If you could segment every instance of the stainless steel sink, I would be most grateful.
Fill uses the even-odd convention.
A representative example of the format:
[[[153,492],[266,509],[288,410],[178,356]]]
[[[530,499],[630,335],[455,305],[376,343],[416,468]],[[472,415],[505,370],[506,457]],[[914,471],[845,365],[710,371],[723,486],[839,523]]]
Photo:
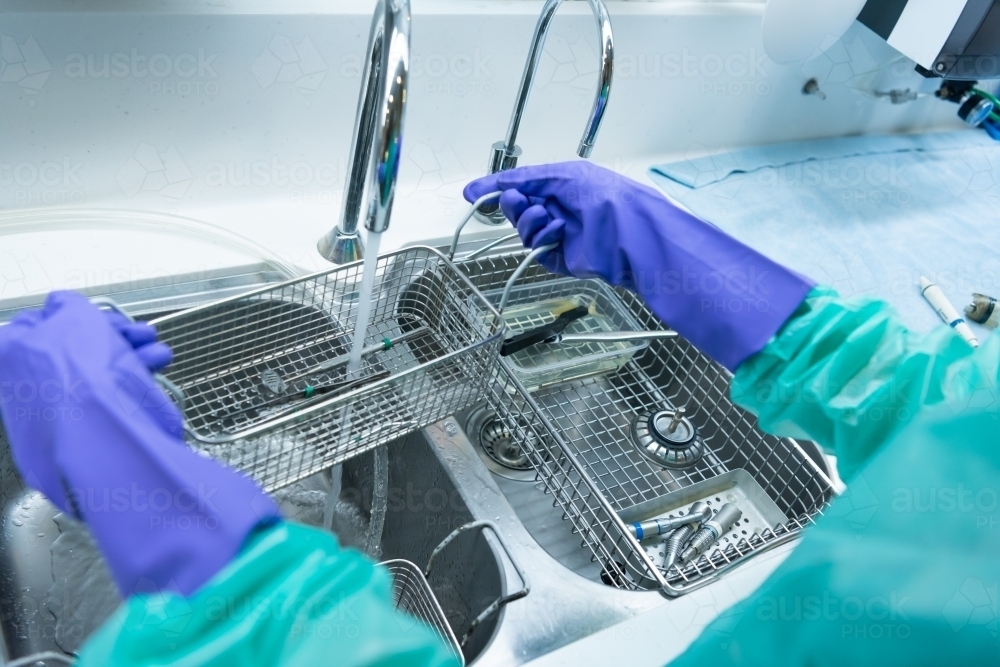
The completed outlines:
[[[389,500],[382,543],[382,559],[403,558],[424,567],[434,547],[453,530],[471,521],[492,521],[530,581],[530,594],[506,605],[476,628],[463,649],[468,662],[483,666],[520,665],[645,613],[670,611],[673,629],[709,621],[704,610],[723,611],[710,601],[726,598],[717,591],[740,589],[739,582],[759,583],[761,574],[723,568],[698,591],[674,601],[657,588],[622,584],[600,556],[601,536],[596,540],[570,511],[551,475],[537,476],[535,468],[567,462],[544,454],[554,442],[545,427],[534,430],[536,441],[524,440],[524,429],[517,443],[497,442],[504,429],[492,432],[493,458],[482,447],[483,424],[497,408],[496,400],[389,444]],[[0,428],[0,643],[3,661],[46,650],[68,652],[79,646],[115,605],[113,587],[84,531],[62,516],[39,494],[25,489],[13,465]],[[433,567],[429,581],[457,636],[464,635],[472,619],[498,597],[518,590],[524,583],[496,539],[487,533],[468,532],[447,547]],[[729,378],[722,374],[683,375],[696,354],[681,342],[681,355],[663,355],[659,366],[651,366],[656,349],[639,358],[659,388],[675,398],[680,390],[725,393]],[[372,471],[370,453],[343,463],[341,501],[354,507],[362,523],[370,509]],[[323,498],[330,487],[326,472],[276,492],[288,517],[316,524],[316,501],[304,497]],[[215,294],[211,284],[194,282],[191,298],[176,294],[130,301],[148,316],[210,300]],[[718,472],[743,465],[748,453],[735,440],[731,447],[715,447],[694,482],[710,479]],[[785,461],[810,472],[805,481],[817,480],[817,503],[826,499],[822,471],[810,464],[797,445],[787,445]],[[82,573],[96,582],[105,581],[100,594],[82,599],[72,580]],[[780,487],[780,478],[768,490],[787,509],[793,508],[800,491]],[[528,442],[537,452],[527,467],[510,445]],[[470,271],[482,287],[495,288],[498,274]],[[736,418],[730,405],[725,413],[710,413],[721,429]],[[608,535],[615,512],[630,508],[601,505]],[[548,426],[580,429],[586,418]],[[690,488],[683,477],[673,476],[676,488]],[[586,385],[615,380],[589,378],[577,381]],[[343,540],[352,542],[350,527],[341,528]],[[110,291],[103,292],[129,304],[130,300]],[[617,549],[629,545],[617,535]],[[217,296],[231,295],[228,284]],[[513,259],[499,259],[507,269]]]
[[[382,540],[382,560],[403,558],[424,567],[435,546],[455,529],[477,519],[494,522],[532,582],[532,594],[503,608],[478,625],[463,648],[467,663],[517,665],[661,603],[656,595],[639,595],[623,604],[615,590],[581,579],[537,545],[453,419],[386,445],[389,451],[389,500]],[[1,427],[0,430],[0,664],[29,655],[49,651],[70,656],[120,603],[104,562],[84,527],[60,512],[39,493],[26,488],[14,465]],[[457,636],[465,635],[472,619],[502,595],[519,589],[523,584],[516,569],[488,532],[467,532],[455,540],[436,559],[428,579]],[[150,318],[170,312],[175,308],[198,305],[232,294],[234,285],[256,286],[283,276],[253,270],[240,277],[213,276],[210,281],[178,280],[172,290],[112,287],[92,290],[92,295],[110,296],[130,311]],[[275,492],[288,517],[315,525],[323,513],[315,505],[331,488],[326,472]],[[358,518],[364,522],[371,507],[372,466],[370,453],[346,462],[343,467],[341,500],[357,509]],[[0,304],[0,313],[12,314],[29,303]],[[351,544],[350,526],[342,537]],[[64,664],[56,659],[36,664]]]

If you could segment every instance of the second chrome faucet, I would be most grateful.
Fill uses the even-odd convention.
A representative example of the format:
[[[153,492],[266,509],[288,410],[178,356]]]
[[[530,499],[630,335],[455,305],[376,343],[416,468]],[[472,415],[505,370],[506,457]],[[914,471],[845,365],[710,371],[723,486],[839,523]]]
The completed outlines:
[[[536,25],[505,140],[493,144],[488,165],[488,173],[495,173],[516,167],[521,151],[516,141],[525,105],[530,93],[544,47],[545,40],[553,18],[563,0],[547,0]],[[593,105],[577,150],[577,155],[583,158],[589,157],[593,149],[609,99],[614,69],[613,36],[609,14],[603,0],[588,0],[596,22],[600,38],[598,81]],[[495,225],[502,224],[505,220],[496,202],[481,206],[475,217],[482,222]]]

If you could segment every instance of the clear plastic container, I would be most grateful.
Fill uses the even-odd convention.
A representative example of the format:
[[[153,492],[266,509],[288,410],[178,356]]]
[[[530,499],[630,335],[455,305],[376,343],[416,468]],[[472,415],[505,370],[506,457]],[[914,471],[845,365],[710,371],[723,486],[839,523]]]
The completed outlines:
[[[525,285],[513,289],[503,316],[508,328],[508,337],[545,325],[555,320],[560,314],[578,306],[591,307],[591,314],[572,323],[564,330],[565,334],[604,332],[637,331],[641,328],[610,287],[596,280],[565,279]],[[584,377],[615,372],[627,363],[639,351],[648,346],[646,341],[539,344],[504,358],[518,379],[530,390],[567,382]],[[495,306],[499,303],[503,289],[487,291],[484,296]]]

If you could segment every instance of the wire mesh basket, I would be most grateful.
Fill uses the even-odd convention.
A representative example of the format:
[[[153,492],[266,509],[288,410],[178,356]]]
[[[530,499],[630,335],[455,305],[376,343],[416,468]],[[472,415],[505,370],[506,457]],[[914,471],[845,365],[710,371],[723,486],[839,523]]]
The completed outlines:
[[[450,646],[464,665],[464,657],[459,643],[448,622],[445,614],[423,574],[417,566],[408,560],[396,559],[381,563],[391,574],[393,585],[393,600],[396,608],[420,620],[437,632],[444,642]]]
[[[833,495],[833,486],[827,477],[794,440],[773,437],[758,431],[754,417],[733,404],[728,397],[731,375],[681,338],[654,340],[614,372],[577,379],[529,392],[506,357],[494,365],[495,377],[487,396],[490,404],[526,453],[539,476],[596,561],[603,565],[603,581],[621,588],[637,590],[658,589],[673,597],[705,585],[747,558],[794,538],[818,514]],[[739,531],[695,560],[665,572],[630,531],[625,523],[658,515],[699,499],[689,496],[738,470],[745,471],[787,520],[756,531]],[[706,455],[686,469],[668,469],[645,458],[635,443],[633,425],[640,416],[683,405],[706,443]],[[526,255],[521,250],[457,262],[458,267],[485,293],[503,286]],[[644,329],[659,330],[665,328],[634,294],[616,290],[616,296]],[[522,276],[521,284],[534,286],[538,298],[545,298],[547,284],[561,290],[562,279],[535,265]]]
[[[175,356],[165,376],[180,389],[187,441],[197,448],[255,477],[267,490],[274,490],[433,423],[471,405],[482,392],[502,340],[502,321],[496,311],[483,318],[483,308],[492,309],[470,282],[435,249],[418,247],[379,256],[371,301],[371,317],[360,374],[347,375],[346,356],[351,346],[360,294],[362,262],[355,263],[154,320],[161,339],[173,348]]]

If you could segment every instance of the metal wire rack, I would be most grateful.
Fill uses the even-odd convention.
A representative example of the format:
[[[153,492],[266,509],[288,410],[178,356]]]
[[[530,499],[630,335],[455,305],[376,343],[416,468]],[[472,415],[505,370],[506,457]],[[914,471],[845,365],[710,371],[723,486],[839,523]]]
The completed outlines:
[[[379,257],[371,299],[372,311],[359,385],[356,375],[347,376],[345,357],[350,348],[358,303],[362,264],[358,262],[154,320],[161,339],[173,347],[175,358],[165,375],[184,393],[183,409],[187,439],[193,446],[255,477],[267,490],[274,490],[423,427],[471,405],[481,393],[502,340],[502,321],[468,280],[436,250],[418,246]],[[273,378],[288,378],[276,384]]]
[[[381,563],[391,574],[393,586],[393,600],[396,608],[420,620],[434,629],[453,650],[464,666],[464,657],[459,643],[448,622],[445,614],[421,570],[411,562],[400,558]]]
[[[529,392],[505,358],[496,364],[488,401],[528,456],[546,488],[614,585],[628,589],[658,589],[674,597],[705,585],[745,559],[791,539],[822,510],[834,493],[832,483],[795,441],[766,435],[757,429],[754,417],[728,400],[730,374],[680,338],[654,341],[615,372],[581,379]],[[664,573],[627,529],[623,520],[697,484],[737,469],[745,469],[790,521],[749,535],[708,552],[695,561]],[[637,416],[669,406],[687,406],[687,414],[703,435],[709,452],[696,465],[683,470],[666,470],[645,459],[632,444],[631,424]],[[484,292],[501,287],[526,255],[518,250],[458,263],[458,267]],[[643,328],[652,330],[665,328],[637,297],[623,290],[615,293]],[[536,285],[541,295],[547,282],[554,285],[563,279],[535,266],[524,274],[521,283]]]

